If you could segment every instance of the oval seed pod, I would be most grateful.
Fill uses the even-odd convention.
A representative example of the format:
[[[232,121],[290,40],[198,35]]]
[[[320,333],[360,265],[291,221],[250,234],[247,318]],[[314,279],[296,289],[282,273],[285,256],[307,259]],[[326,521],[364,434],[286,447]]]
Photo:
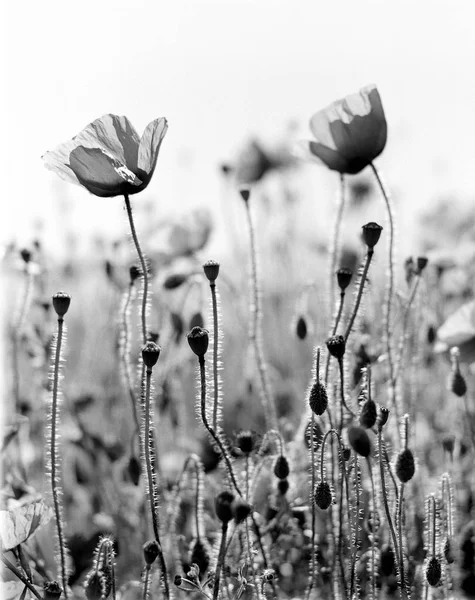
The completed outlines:
[[[224,523],[227,523],[233,519],[232,503],[234,499],[234,494],[226,490],[219,493],[215,499],[215,509],[217,517]]]
[[[366,458],[370,456],[371,450],[371,443],[368,435],[365,429],[359,426],[353,426],[348,429],[348,439],[350,444],[355,452],[361,456]]]
[[[277,478],[281,479],[285,479],[289,476],[290,470],[288,462],[284,455],[282,454],[278,456],[274,465],[274,473]]]
[[[377,419],[377,408],[375,402],[369,399],[364,402],[360,415],[360,423],[363,427],[368,429],[372,428],[375,424]]]
[[[455,395],[459,397],[463,397],[467,392],[467,387],[465,379],[461,372],[459,368],[456,368],[451,375],[449,384],[449,388]]]
[[[320,416],[326,411],[328,404],[328,399],[327,392],[325,386],[322,382],[318,381],[313,384],[313,385],[310,391],[309,398],[309,404],[311,409],[315,415]]]
[[[213,284],[219,275],[220,263],[214,260],[207,260],[203,266],[204,272],[208,280]]]
[[[383,227],[378,224],[374,222],[370,222],[362,226],[363,232],[362,234],[364,243],[367,245],[369,250],[373,250],[374,247],[378,242],[380,238]]]
[[[208,350],[209,340],[209,331],[200,327],[194,327],[187,335],[188,342],[191,349],[197,356],[204,356]]]
[[[415,463],[413,454],[410,449],[405,449],[399,453],[396,463],[396,467],[395,471],[397,476],[402,483],[406,483],[411,480],[415,473]]]
[[[314,492],[314,501],[317,506],[323,510],[328,509],[332,503],[332,494],[330,486],[326,480],[323,480],[316,485]]]
[[[442,573],[441,569],[441,565],[440,561],[438,557],[433,556],[429,561],[426,568],[426,580],[432,587],[436,587],[440,583]]]
[[[345,291],[348,286],[350,285],[353,273],[351,269],[343,267],[343,268],[338,269],[336,273],[337,277],[337,281],[341,291]]]
[[[307,336],[308,330],[307,323],[305,317],[301,315],[297,320],[295,328],[295,331],[297,336],[300,340],[304,340]]]
[[[58,292],[52,296],[53,307],[59,317],[62,318],[68,311],[71,301],[71,296],[64,292]]]
[[[326,345],[328,350],[331,355],[339,360],[341,360],[345,354],[346,346],[345,338],[341,335],[334,335],[326,340]]]
[[[159,554],[159,546],[156,540],[146,542],[143,546],[143,554],[146,565],[152,565],[158,556]]]

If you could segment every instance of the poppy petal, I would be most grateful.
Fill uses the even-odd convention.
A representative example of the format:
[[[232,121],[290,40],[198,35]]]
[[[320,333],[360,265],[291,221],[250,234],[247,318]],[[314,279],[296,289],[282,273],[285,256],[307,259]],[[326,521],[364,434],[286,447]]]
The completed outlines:
[[[346,160],[334,150],[318,142],[310,141],[307,143],[309,151],[315,161],[322,163],[331,169],[343,173],[347,172],[348,165]]]
[[[475,301],[472,300],[459,308],[456,312],[449,316],[437,332],[437,339],[443,343],[450,347],[455,346],[459,346],[475,337]]]
[[[337,148],[333,139],[330,127],[331,122],[339,118],[336,112],[333,104],[319,111],[312,116],[310,120],[310,128],[314,136],[318,142],[335,151]]]
[[[111,197],[123,194],[126,185],[139,186],[143,183],[118,160],[98,148],[86,148],[80,145],[70,153],[69,160],[69,166],[76,176],[78,181],[82,185],[92,193],[102,197]]]
[[[146,128],[140,140],[138,155],[138,173],[146,186],[151,178],[155,169],[161,144],[168,128],[168,124],[166,118],[160,118],[151,122]]]

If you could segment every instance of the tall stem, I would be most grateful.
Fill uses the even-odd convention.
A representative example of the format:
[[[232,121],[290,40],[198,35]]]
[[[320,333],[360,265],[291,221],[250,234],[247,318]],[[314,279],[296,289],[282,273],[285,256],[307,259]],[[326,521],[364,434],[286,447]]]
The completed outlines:
[[[370,264],[374,253],[373,249],[367,249],[366,259],[363,271],[360,282],[356,300],[345,334],[344,333],[345,342],[347,341],[350,334],[356,317],[358,312],[362,297],[365,283]]]
[[[210,286],[212,299],[213,321],[213,390],[214,394],[213,413],[213,428],[216,430],[218,426],[219,390],[218,365],[218,345],[219,341],[218,316],[217,300],[216,285],[214,281],[210,281]]]
[[[346,200],[346,188],[344,176],[342,173],[340,176],[340,190],[338,202],[337,212],[335,220],[331,244],[332,242],[330,257],[330,310],[333,314],[335,299],[335,284],[334,279],[338,257],[340,234]]]
[[[120,343],[120,357],[123,375],[131,403],[137,439],[140,439],[140,426],[137,407],[137,402],[132,381],[132,376],[130,370],[130,359],[129,355],[130,349],[130,326],[129,321],[130,305],[134,289],[133,281],[131,282],[125,296],[121,316],[122,333]]]
[[[220,578],[222,569],[223,569],[226,551],[226,543],[228,523],[223,521],[222,530],[222,534],[215,577],[213,592],[213,600],[218,600],[219,594],[220,582]]]

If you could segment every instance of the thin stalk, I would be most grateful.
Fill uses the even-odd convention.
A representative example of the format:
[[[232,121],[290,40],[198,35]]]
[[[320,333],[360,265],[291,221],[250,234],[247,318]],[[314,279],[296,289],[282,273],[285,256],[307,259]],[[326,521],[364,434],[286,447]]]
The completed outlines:
[[[369,457],[367,457],[367,464],[370,477],[372,505],[372,518],[371,543],[371,598],[374,600],[376,591],[376,571],[375,564],[377,540],[378,521],[379,517],[377,513],[376,494],[371,462]]]
[[[267,373],[262,346],[262,337],[261,324],[262,318],[257,260],[257,251],[255,237],[255,231],[249,204],[249,200],[244,202],[245,206],[249,232],[251,267],[251,309],[250,338],[251,343],[255,350],[257,366],[260,380],[261,397],[264,407],[264,411],[267,429],[278,429],[277,413]]]
[[[404,349],[409,321],[410,310],[416,296],[419,285],[421,278],[419,274],[416,274],[414,284],[412,288],[410,296],[406,306],[403,318],[403,323],[402,330],[400,338],[398,350],[398,354],[396,360],[396,365],[394,371],[394,380],[393,384],[396,388],[397,379],[402,365],[404,353]]]
[[[334,289],[334,276],[338,259],[338,251],[341,227],[346,201],[346,188],[344,175],[340,173],[340,192],[339,194],[337,211],[332,236],[332,242],[330,256],[330,310],[334,311],[335,296]]]
[[[402,527],[403,515],[404,489],[405,487],[403,482],[402,484],[401,482],[399,495],[398,500],[398,513],[397,517],[398,529],[398,534],[400,545],[400,573],[402,586],[406,588],[405,576],[404,555],[403,531]]]
[[[335,320],[331,335],[333,336],[336,334],[341,318],[343,310],[345,297],[345,291],[341,291],[340,295],[340,299],[339,308]],[[326,387],[328,384],[329,372],[330,358],[331,354],[327,353],[325,368],[325,375],[324,380]]]
[[[311,571],[306,596],[307,600],[309,600],[311,592],[313,588],[315,575],[315,546],[316,524],[316,517],[315,504],[313,496],[314,494],[316,481],[315,480],[315,446],[313,436],[315,415],[312,410],[311,419],[311,437],[310,441],[311,451],[311,463],[310,467],[311,471],[311,484],[310,495],[311,517],[311,529],[312,533],[311,544]],[[317,361],[319,360],[319,350],[318,348]]]
[[[120,342],[120,359],[122,366],[122,371],[131,403],[137,439],[140,439],[140,426],[137,407],[137,398],[136,398],[130,370],[130,325],[129,321],[130,309],[130,305],[134,289],[134,285],[131,280],[128,290],[126,294],[121,313],[122,336]]]
[[[216,431],[218,425],[219,389],[218,368],[218,346],[219,340],[218,315],[216,285],[214,281],[210,281],[210,286],[212,299],[213,321],[213,366],[213,390],[214,394],[213,413],[213,427]]]
[[[51,415],[50,463],[52,492],[58,544],[60,555],[60,563],[61,577],[63,588],[63,592],[67,600],[68,596],[68,582],[66,560],[66,550],[63,527],[62,514],[60,499],[61,491],[58,483],[57,440],[57,430],[59,418],[59,404],[58,400],[59,378],[60,363],[64,321],[63,317],[58,317],[58,327],[55,354],[53,373],[53,383]]]
[[[2,555],[1,558],[2,561],[5,565],[34,595],[38,600],[42,600],[42,597],[33,585],[33,584],[28,581],[18,568],[9,561],[6,557]]]
[[[345,397],[344,384],[344,368],[343,359],[339,359],[338,362],[339,366],[340,378],[340,390],[341,408],[341,412],[340,416],[341,420],[340,427],[340,434],[343,427],[343,412],[342,408],[344,407],[353,417],[357,417],[353,410],[348,407],[346,403]]]
[[[147,600],[149,597],[149,589],[150,577],[151,565],[147,564],[145,568],[144,576],[143,593],[143,597],[142,595],[143,600]]]
[[[355,319],[357,315],[363,294],[365,283],[372,258],[374,253],[373,249],[368,248],[365,263],[360,281],[358,292],[354,307],[347,327],[344,336],[346,342],[351,332]]]
[[[217,564],[213,592],[213,600],[218,600],[220,584],[220,580],[221,572],[224,566],[224,563],[226,551],[226,539],[227,535],[228,523],[223,521],[222,528],[222,534]]]

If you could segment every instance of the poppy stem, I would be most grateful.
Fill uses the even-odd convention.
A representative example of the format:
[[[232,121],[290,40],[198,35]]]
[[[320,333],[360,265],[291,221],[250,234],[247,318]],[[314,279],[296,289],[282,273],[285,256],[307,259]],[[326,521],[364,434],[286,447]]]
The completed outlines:
[[[330,310],[333,314],[335,301],[335,275],[338,258],[339,245],[341,228],[346,201],[346,184],[344,174],[340,174],[340,189],[337,210],[332,237],[332,243],[330,255]]]
[[[366,260],[361,277],[358,291],[357,296],[351,317],[344,335],[345,341],[346,343],[351,332],[361,301],[370,264],[374,253],[373,249],[368,248],[366,256]]]
[[[145,344],[147,340],[147,325],[146,321],[147,317],[148,283],[148,272],[146,260],[140,245],[135,227],[130,200],[128,194],[124,194],[125,205],[127,212],[131,233],[133,240],[141,266],[143,282],[142,310],[141,314],[142,332],[143,344]]]

